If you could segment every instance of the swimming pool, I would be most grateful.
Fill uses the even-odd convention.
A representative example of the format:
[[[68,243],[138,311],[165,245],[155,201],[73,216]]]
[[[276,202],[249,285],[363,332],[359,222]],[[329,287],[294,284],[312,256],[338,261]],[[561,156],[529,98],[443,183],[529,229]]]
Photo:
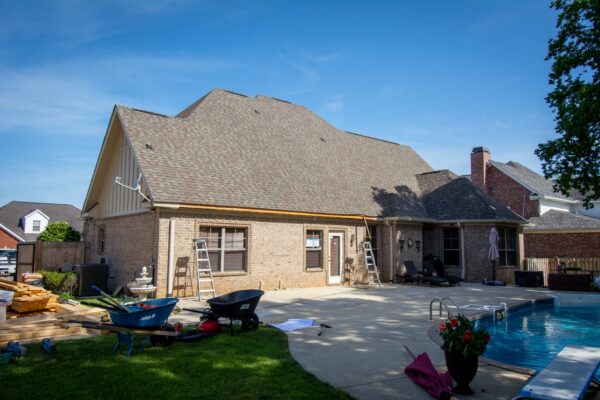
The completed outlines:
[[[483,357],[530,369],[539,370],[543,368],[568,344],[600,347],[600,300],[597,296],[579,296],[575,297],[561,296],[552,301],[537,303],[533,305],[509,311],[508,316],[504,321],[493,322],[491,318],[486,318],[476,321],[478,325],[487,328],[491,335],[491,341]],[[600,371],[596,377],[600,378]]]

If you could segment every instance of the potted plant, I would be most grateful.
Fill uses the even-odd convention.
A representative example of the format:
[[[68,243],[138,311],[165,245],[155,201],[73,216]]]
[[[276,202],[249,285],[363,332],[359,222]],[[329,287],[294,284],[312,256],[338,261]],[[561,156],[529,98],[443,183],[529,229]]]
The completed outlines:
[[[448,370],[453,379],[457,382],[457,386],[452,390],[458,394],[473,394],[474,392],[470,389],[469,384],[475,376],[477,371],[479,358],[485,351],[490,340],[490,335],[484,328],[475,329],[474,324],[465,315],[459,315],[456,317],[450,318],[440,325],[440,335],[444,341],[443,348]]]

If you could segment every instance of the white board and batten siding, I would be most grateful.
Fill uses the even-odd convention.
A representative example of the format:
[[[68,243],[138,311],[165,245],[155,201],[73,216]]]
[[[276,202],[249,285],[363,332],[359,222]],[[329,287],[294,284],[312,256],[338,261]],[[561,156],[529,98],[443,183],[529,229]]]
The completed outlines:
[[[115,216],[132,214],[141,212],[148,211],[148,208],[142,205],[143,197],[137,192],[124,187],[115,183],[116,177],[121,177],[121,182],[127,186],[134,187],[141,172],[133,150],[129,142],[123,133],[120,124],[115,124],[113,133],[117,135],[112,142],[110,148],[107,148],[109,163],[103,167],[107,168],[102,173],[100,189],[95,200],[99,203],[89,211],[88,215],[94,218],[103,218]],[[148,188],[142,175],[141,183],[142,193],[148,193]]]

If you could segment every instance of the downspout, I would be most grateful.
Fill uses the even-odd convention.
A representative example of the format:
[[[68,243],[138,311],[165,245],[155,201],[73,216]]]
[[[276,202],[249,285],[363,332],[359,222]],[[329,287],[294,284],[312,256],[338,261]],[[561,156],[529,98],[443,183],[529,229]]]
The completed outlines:
[[[175,218],[171,217],[169,223],[169,232],[168,253],[167,290],[167,297],[173,297],[174,275],[174,256],[175,224]]]
[[[465,257],[464,236],[464,227],[462,223],[458,223],[458,225],[460,233],[460,239],[461,255],[460,259],[461,265],[461,278],[464,279],[465,277]]]
[[[393,259],[394,255],[393,236],[393,226],[389,221],[385,221],[386,225],[390,228],[389,231],[389,262],[390,278],[393,282],[393,264],[394,266]]]

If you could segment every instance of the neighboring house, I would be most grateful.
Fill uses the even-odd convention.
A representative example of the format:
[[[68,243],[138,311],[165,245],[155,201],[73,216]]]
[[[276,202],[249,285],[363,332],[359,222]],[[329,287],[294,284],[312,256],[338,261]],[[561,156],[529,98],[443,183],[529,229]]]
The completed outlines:
[[[554,192],[552,181],[514,161],[504,163],[491,160],[489,150],[484,147],[475,147],[471,154],[471,181],[482,188],[492,197],[529,221],[524,230],[525,257],[600,257],[600,202],[594,202],[592,209],[585,209],[580,196],[576,194],[570,197]]]
[[[413,260],[420,267],[424,253],[436,254],[472,282],[491,276],[491,263],[487,260],[489,231],[495,225],[503,236],[501,265],[519,267],[522,256],[522,218],[491,198],[466,179],[447,171],[435,171],[410,147],[337,129],[304,107],[266,96],[249,97],[217,88],[173,117],[120,106],[114,108],[81,214],[85,218],[84,239],[90,244],[87,262],[108,261],[111,265],[111,286],[124,285],[144,265],[154,265],[158,295],[190,296],[195,288],[193,238],[206,237],[218,293],[237,289],[322,286],[352,280],[349,271],[359,271],[364,264],[360,248],[366,236],[365,224],[369,225],[383,281],[393,280],[404,260]],[[118,177],[122,184],[140,187],[136,192],[115,183]]]
[[[77,230],[81,231],[83,227],[83,221],[80,216],[81,210],[69,204],[61,204],[26,202],[13,201],[1,207],[0,208],[0,248],[5,248],[16,249],[17,243],[34,241],[50,222],[64,221],[68,223]]]

